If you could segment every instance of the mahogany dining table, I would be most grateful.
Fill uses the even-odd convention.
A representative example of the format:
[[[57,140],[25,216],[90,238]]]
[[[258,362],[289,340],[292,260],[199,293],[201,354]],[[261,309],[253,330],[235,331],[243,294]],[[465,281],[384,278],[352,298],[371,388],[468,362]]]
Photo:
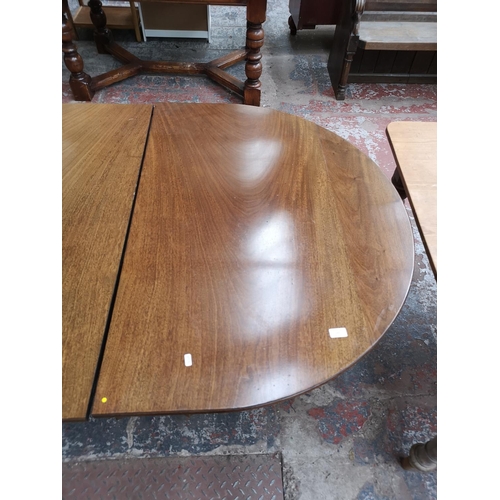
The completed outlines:
[[[350,367],[375,346],[400,312],[411,284],[414,261],[413,235],[405,206],[391,182],[369,157],[338,135],[300,117],[267,108],[230,104],[167,103],[150,105],[74,103],[63,105],[63,312],[63,421],[82,420],[92,417],[228,411],[257,407],[290,398],[322,385]]]

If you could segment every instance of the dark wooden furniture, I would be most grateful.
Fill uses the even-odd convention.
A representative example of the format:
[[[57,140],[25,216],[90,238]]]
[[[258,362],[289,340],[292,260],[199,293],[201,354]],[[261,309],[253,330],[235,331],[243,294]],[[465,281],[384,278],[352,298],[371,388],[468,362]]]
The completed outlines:
[[[337,0],[289,0],[289,6],[290,16],[288,20],[291,35],[296,35],[297,30],[308,29],[313,29],[318,25],[336,25],[339,19],[339,10],[341,3]]]
[[[107,27],[111,29],[125,29],[134,30],[135,35],[138,42],[142,41],[138,9],[137,8],[134,0],[129,0],[129,6],[117,5],[107,5],[103,6],[103,10],[106,16],[107,22]],[[79,0],[79,6],[73,16],[69,11],[68,19],[74,28],[94,28],[90,14],[90,9],[85,0]],[[78,35],[75,29],[74,40],[78,40]]]
[[[437,122],[394,122],[389,124],[386,131],[397,165],[392,181],[403,199],[408,198],[435,277],[437,280]],[[437,436],[425,443],[417,443],[412,446],[409,456],[403,458],[402,464],[405,469],[424,472],[436,469],[437,465]]]
[[[384,83],[435,83],[437,79],[437,6],[436,0],[338,0],[342,3],[327,66],[335,95],[338,100],[344,100],[347,83],[375,82]]]
[[[72,41],[71,28],[66,16],[67,8],[67,0],[63,0],[62,32],[64,59],[66,66],[71,73],[70,84],[75,100],[82,101],[90,101],[97,90],[143,72],[152,73],[203,74],[242,97],[243,103],[256,106],[260,106],[261,85],[260,78],[262,71],[261,55],[260,50],[264,41],[264,32],[261,25],[265,22],[267,0],[181,0],[181,3],[220,5],[247,6],[247,22],[246,47],[207,63],[194,63],[163,61],[145,61],[138,58],[114,42],[111,31],[107,25],[106,15],[99,0],[88,0],[94,29],[94,36],[98,53],[113,55],[123,63],[122,67],[94,77],[85,73],[83,61]],[[242,82],[224,70],[230,66],[245,59],[246,82]],[[157,2],[168,2],[179,3],[179,0],[153,0]],[[152,0],[140,0],[144,3]]]
[[[152,111],[152,105],[75,104],[63,105],[62,120],[62,209],[63,213],[62,226],[62,368],[62,415],[64,420],[84,420],[88,414],[91,395],[122,254]]]

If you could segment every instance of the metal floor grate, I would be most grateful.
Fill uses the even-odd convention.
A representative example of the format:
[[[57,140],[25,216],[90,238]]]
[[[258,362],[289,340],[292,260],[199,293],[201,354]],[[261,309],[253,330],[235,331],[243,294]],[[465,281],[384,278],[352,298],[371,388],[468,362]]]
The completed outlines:
[[[144,459],[111,460],[71,463],[62,463],[62,496],[64,500],[89,499],[93,500],[106,499],[133,499],[226,500],[283,500],[283,492],[281,454],[270,455],[179,457]]]

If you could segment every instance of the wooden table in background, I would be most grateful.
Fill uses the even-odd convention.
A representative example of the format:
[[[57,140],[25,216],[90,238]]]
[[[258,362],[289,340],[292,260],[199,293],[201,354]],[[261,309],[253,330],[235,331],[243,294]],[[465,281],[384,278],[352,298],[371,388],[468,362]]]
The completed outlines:
[[[155,105],[114,304],[91,412],[93,416],[109,416],[224,411],[260,406],[297,395],[325,383],[356,362],[374,346],[397,316],[411,284],[414,258],[413,236],[405,207],[391,183],[368,157],[334,133],[298,117],[265,108],[222,104],[169,104]],[[130,190],[116,185],[115,193],[130,200]]]
[[[393,122],[388,125],[387,134],[397,164],[397,168],[392,181],[404,199],[407,196],[413,211],[434,275],[437,276],[437,122]]]
[[[261,49],[264,43],[264,32],[262,25],[266,19],[267,0],[138,0],[142,3],[162,3],[237,6],[246,6],[247,27],[245,47],[206,63],[167,61],[148,61],[140,59],[116,43],[107,24],[107,19],[100,0],[88,0],[93,24],[96,49],[99,54],[111,54],[123,64],[121,67],[93,77],[84,72],[84,63],[73,42],[72,27],[68,17],[68,0],[62,0],[62,47],[65,65],[71,74],[69,82],[75,101],[91,101],[95,91],[141,73],[166,73],[194,75],[203,74],[241,97],[244,104],[260,106],[261,88],[260,76],[262,72]],[[229,67],[244,60],[246,81],[241,81],[225,70]]]
[[[62,309],[62,392],[63,400],[62,415],[64,420],[86,420],[90,400],[121,258],[153,107],[149,105],[67,104],[62,108],[62,208],[63,212],[62,229],[62,290],[63,296]]]

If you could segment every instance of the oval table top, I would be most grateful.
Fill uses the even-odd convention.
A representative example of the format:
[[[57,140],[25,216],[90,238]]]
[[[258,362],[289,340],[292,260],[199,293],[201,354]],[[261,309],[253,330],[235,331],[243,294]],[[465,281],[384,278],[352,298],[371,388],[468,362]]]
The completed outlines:
[[[131,415],[223,411],[259,406],[292,397],[323,384],[354,364],[375,345],[396,317],[406,297],[412,278],[414,258],[413,236],[407,213],[396,190],[373,161],[341,137],[304,119],[270,109],[230,104],[168,104],[155,105],[137,196],[92,411],[92,416]]]

